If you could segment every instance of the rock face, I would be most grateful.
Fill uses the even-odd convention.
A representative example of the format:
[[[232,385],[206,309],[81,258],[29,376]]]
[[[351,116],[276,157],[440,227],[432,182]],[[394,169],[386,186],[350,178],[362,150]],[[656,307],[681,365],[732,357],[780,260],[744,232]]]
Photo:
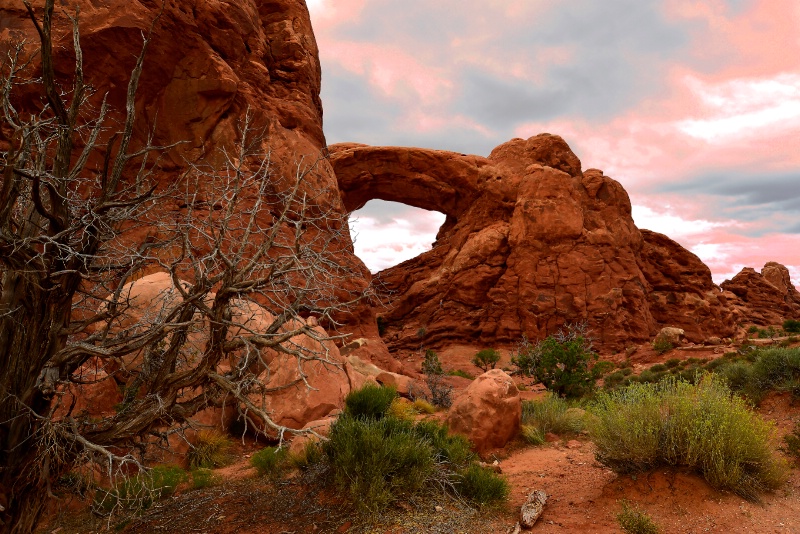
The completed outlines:
[[[501,370],[493,369],[476,378],[455,400],[448,414],[447,421],[450,430],[467,436],[472,442],[476,451],[482,453],[492,449],[502,447],[519,433],[521,414],[521,402],[518,390],[509,376]]]
[[[410,349],[424,341],[425,346],[440,347],[452,342],[470,340],[486,345],[512,343],[525,334],[533,340],[554,332],[566,323],[586,320],[601,347],[622,348],[627,342],[650,340],[663,325],[682,327],[690,340],[732,334],[734,313],[720,290],[712,283],[710,271],[697,257],[663,235],[637,229],[633,222],[629,197],[620,184],[594,168],[582,172],[580,162],[560,136],[543,134],[527,139],[514,139],[496,148],[488,158],[434,150],[342,144],[329,148],[346,210],[353,211],[375,197],[442,212],[447,216],[430,251],[376,275],[389,291],[390,309],[381,313],[386,327],[383,338],[392,349]]]
[[[743,321],[748,324],[754,324],[763,326],[780,325],[784,319],[800,317],[800,294],[791,282],[788,269],[784,266],[775,262],[768,262],[760,272],[748,267],[741,270],[733,279],[724,281],[721,286],[725,291],[738,297],[739,301],[735,302]]]

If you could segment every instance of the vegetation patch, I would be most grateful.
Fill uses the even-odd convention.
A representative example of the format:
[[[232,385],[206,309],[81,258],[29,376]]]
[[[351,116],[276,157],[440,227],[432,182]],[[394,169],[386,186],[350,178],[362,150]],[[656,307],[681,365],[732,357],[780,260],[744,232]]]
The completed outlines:
[[[186,480],[187,474],[181,467],[172,465],[173,466],[158,466],[148,471],[132,476],[123,478],[110,489],[98,488],[95,493],[92,509],[95,513],[105,516],[116,513],[134,513],[148,508],[156,501],[173,494],[179,485]]]
[[[707,373],[695,385],[672,377],[657,384],[634,384],[624,389],[599,393],[591,409],[592,417],[588,419],[590,433],[597,448],[597,460],[620,473],[642,471],[661,465],[686,466],[697,471],[714,487],[731,491],[750,499],[757,499],[760,493],[780,487],[785,482],[786,466],[770,447],[774,428],[756,414],[717,377]]]
[[[187,454],[187,459],[190,469],[222,467],[231,461],[230,450],[232,446],[231,440],[226,436],[220,432],[215,430],[201,430],[191,444],[191,447]]]
[[[648,514],[636,506],[624,500],[620,502],[622,509],[617,515],[617,521],[624,532],[631,534],[658,534],[659,530],[657,525]]]
[[[573,434],[579,433],[583,429],[584,423],[584,410],[575,407],[575,403],[553,395],[549,395],[542,400],[530,401],[522,401],[522,414],[523,436],[530,444],[540,444],[544,442],[544,438],[547,433],[553,433],[558,435]]]
[[[345,413],[350,416],[356,418],[364,417],[367,418],[381,418],[388,410],[397,396],[396,390],[391,387],[384,387],[369,383],[360,389],[350,392],[345,400]]]
[[[549,390],[559,396],[576,398],[588,394],[594,389],[595,379],[590,364],[598,359],[598,355],[593,349],[586,332],[586,324],[567,326],[554,335],[536,343],[531,343],[524,336],[512,358],[512,364],[516,366],[519,372],[527,376],[533,376]]]
[[[497,350],[490,348],[479,351],[473,358],[472,363],[483,371],[486,372],[491,369],[495,368],[500,359],[500,354]]]
[[[250,461],[251,465],[255,468],[259,476],[265,476],[274,479],[280,478],[287,470],[290,466],[290,459],[287,448],[283,447],[267,447],[253,454]]]

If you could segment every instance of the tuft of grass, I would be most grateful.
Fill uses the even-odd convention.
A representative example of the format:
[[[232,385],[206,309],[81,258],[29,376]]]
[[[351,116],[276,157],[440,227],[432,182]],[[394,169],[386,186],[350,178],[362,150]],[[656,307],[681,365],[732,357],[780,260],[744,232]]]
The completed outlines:
[[[546,441],[546,437],[544,432],[540,428],[535,425],[521,425],[521,433],[525,441],[529,444],[535,446],[543,445]]]
[[[792,456],[795,460],[800,461],[800,421],[797,421],[792,432],[784,436],[784,445],[781,449],[787,454]]]
[[[187,459],[190,469],[220,467],[229,463],[231,459],[230,450],[232,446],[232,442],[227,436],[216,430],[202,430],[197,435],[191,444],[191,447],[187,454]]]
[[[472,452],[469,440],[460,435],[449,435],[447,427],[434,421],[423,421],[414,426],[414,433],[432,447],[436,463],[447,465],[449,470],[462,469],[478,459],[476,454]]]
[[[460,369],[451,369],[447,374],[451,376],[456,376],[471,380],[473,380],[474,376],[467,372]]]
[[[386,413],[387,416],[391,416],[403,420],[413,422],[418,412],[416,410],[411,402],[398,396],[391,403]]]
[[[397,396],[396,390],[391,387],[384,387],[369,383],[358,390],[351,391],[345,399],[345,408],[344,412],[351,417],[360,418],[378,419],[383,417],[387,412]]]
[[[200,489],[210,487],[217,483],[217,478],[211,469],[207,468],[197,468],[191,471],[192,489]]]
[[[493,470],[473,464],[462,472],[460,478],[456,483],[456,487],[460,495],[483,507],[490,507],[499,505],[507,500],[510,490],[509,486],[506,480],[496,474]]]
[[[550,432],[560,435],[579,433],[583,428],[583,410],[574,408],[570,401],[553,395],[549,395],[543,399],[535,401],[523,401],[521,424],[536,428],[542,436]]]
[[[110,489],[98,488],[95,494],[92,509],[97,513],[105,516],[119,512],[135,512],[149,508],[156,501],[174,494],[178,486],[187,479],[187,474],[181,467],[173,465],[155,467],[147,472],[140,473],[134,476],[126,477],[121,480]]]
[[[436,407],[425,399],[419,398],[413,401],[412,405],[418,413],[428,414],[432,414],[436,412]]]
[[[250,460],[251,465],[255,468],[259,476],[265,476],[274,479],[280,478],[286,471],[290,465],[288,449],[284,447],[266,447],[263,449],[253,454]]]
[[[301,452],[290,455],[290,462],[292,466],[302,470],[307,470],[314,466],[323,462],[325,457],[320,443],[315,440],[308,440]]]
[[[620,526],[626,533],[633,534],[658,534],[659,530],[658,526],[647,513],[627,501],[624,500],[620,502],[622,509],[617,515],[617,520]]]
[[[782,325],[783,330],[787,333],[800,333],[800,320],[790,319],[786,319]]]
[[[743,399],[732,394],[723,381],[711,374],[706,374],[695,384],[670,378],[655,384],[633,384],[625,389],[599,393],[590,412],[595,416],[588,419],[590,433],[597,448],[597,460],[619,472],[633,472],[646,470],[661,465],[681,465],[696,470],[714,487],[731,491],[749,499],[757,499],[760,493],[780,487],[785,482],[787,466],[772,451],[773,426],[762,419],[750,409]]]

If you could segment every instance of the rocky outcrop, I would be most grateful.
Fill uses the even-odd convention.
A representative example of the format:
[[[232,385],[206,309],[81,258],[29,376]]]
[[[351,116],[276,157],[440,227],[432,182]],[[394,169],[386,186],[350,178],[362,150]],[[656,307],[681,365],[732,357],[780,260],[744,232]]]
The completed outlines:
[[[456,398],[447,416],[447,422],[450,430],[464,435],[470,439],[476,451],[483,453],[495,448],[503,447],[518,434],[521,420],[521,403],[519,392],[512,379],[502,370],[494,369],[478,377]]]
[[[748,267],[743,268],[733,279],[724,281],[721,286],[725,291],[736,296],[739,300],[735,302],[742,318],[743,323],[764,326],[779,325],[787,318],[800,318],[800,294],[791,282],[788,268],[776,262],[768,262],[759,274],[755,269]]]
[[[444,213],[446,217],[431,251],[377,274],[392,306],[381,313],[386,327],[383,339],[393,349],[411,349],[420,345],[439,347],[469,339],[488,346],[514,343],[524,334],[533,339],[551,334],[566,323],[587,321],[597,342],[605,348],[622,348],[627,342],[650,340],[665,324],[684,328],[689,339],[700,341],[709,335],[731,335],[735,315],[722,292],[712,282],[710,271],[698,258],[664,235],[639,230],[632,221],[630,198],[619,183],[595,169],[581,170],[581,163],[562,138],[545,133],[528,139],[514,139],[494,149],[488,158],[434,150],[342,144],[329,148],[346,210],[356,210],[375,197]]]

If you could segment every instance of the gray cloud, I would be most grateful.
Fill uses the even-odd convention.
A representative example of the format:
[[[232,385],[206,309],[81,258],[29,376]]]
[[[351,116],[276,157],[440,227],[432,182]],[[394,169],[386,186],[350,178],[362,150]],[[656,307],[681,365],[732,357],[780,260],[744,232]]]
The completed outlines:
[[[694,176],[680,181],[660,184],[652,189],[652,193],[677,193],[682,195],[708,197],[713,204],[709,209],[709,218],[732,219],[747,222],[762,221],[759,226],[742,234],[756,237],[771,232],[800,233],[800,172],[779,173],[773,172],[749,172],[737,170],[721,170]]]

